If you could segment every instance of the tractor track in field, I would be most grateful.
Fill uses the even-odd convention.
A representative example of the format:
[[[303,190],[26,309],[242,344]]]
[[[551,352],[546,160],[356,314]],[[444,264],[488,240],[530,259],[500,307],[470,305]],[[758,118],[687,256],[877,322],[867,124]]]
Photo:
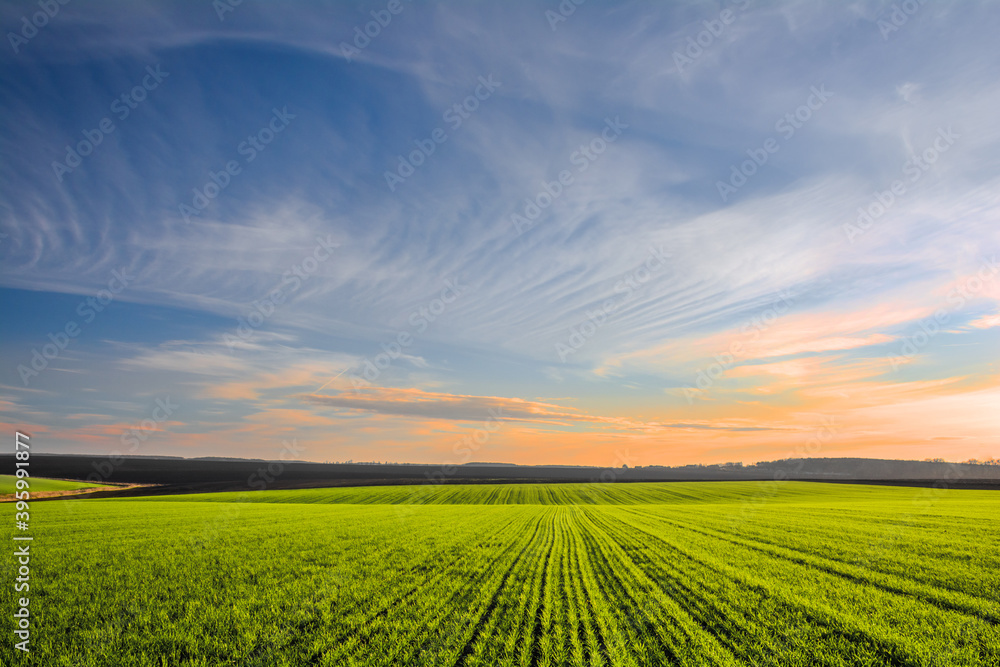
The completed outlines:
[[[586,554],[586,546],[582,544],[582,537],[578,531],[572,531],[574,542],[573,552],[576,572],[580,575],[578,582],[578,591],[585,605],[588,612],[584,626],[593,633],[598,655],[609,663],[613,664],[605,636],[600,626],[590,591],[587,586],[583,563],[581,559],[581,547]],[[588,641],[583,642],[585,655],[588,659],[588,664],[594,664],[596,661]]]
[[[624,543],[641,546],[623,549],[635,566],[646,574],[656,586],[686,614],[704,632],[713,636],[718,643],[737,659],[746,659],[754,656],[747,654],[742,646],[751,645],[760,640],[751,631],[751,626],[738,614],[710,595],[711,591],[699,590],[683,582],[693,580],[675,565],[672,571],[666,566],[649,558],[638,560],[633,556],[633,550],[643,548],[640,540],[621,537]],[[686,557],[695,568],[708,568],[707,563]],[[603,517],[605,530],[613,530],[609,517]]]
[[[430,587],[447,576],[454,564],[464,559],[468,555],[460,552],[441,569],[434,577],[423,579],[421,583],[400,594],[390,602],[386,603],[381,609],[374,614],[366,618],[365,623],[366,627],[388,616],[389,612],[417,593]],[[518,521],[516,517],[510,520],[496,531],[495,535],[501,535]],[[513,547],[515,543],[511,543],[490,562],[495,562],[502,559],[504,555]],[[337,642],[351,636],[354,632],[350,629],[346,629],[336,638]],[[356,609],[358,605],[356,604],[347,609]]]
[[[796,546],[790,546],[762,538],[758,535],[743,537],[750,542],[766,545],[773,548],[786,549],[809,557],[816,558],[843,566],[852,567],[860,567],[859,561],[825,555]],[[919,585],[928,585],[927,581],[909,575],[904,571],[892,571],[872,568],[871,571]],[[938,582],[935,586],[949,592],[977,599],[989,601],[989,600],[963,589],[954,587],[946,582]],[[713,526],[707,527],[716,532],[724,532]]]
[[[895,667],[920,667],[920,663],[912,660],[902,654],[906,652],[897,644],[884,641],[869,634],[859,627],[852,627],[845,623],[845,619],[831,617],[829,612],[822,611],[807,603],[790,598],[776,589],[772,589],[746,575],[734,578],[726,571],[726,567],[693,557],[682,549],[640,526],[627,524],[705,568],[715,571],[720,576],[758,592],[763,596],[778,602],[790,611],[797,611],[807,616],[815,626],[828,628],[830,634],[844,637],[852,644],[871,647],[886,660],[885,664]],[[661,566],[654,563],[654,567],[662,570]]]
[[[543,564],[541,568],[541,579],[539,593],[539,601],[534,616],[534,623],[532,628],[530,649],[531,653],[531,659],[530,663],[531,667],[538,667],[541,652],[542,622],[543,611],[545,607],[545,597],[549,562],[558,539],[558,534],[555,524],[555,516],[553,514],[552,539]]]
[[[443,611],[433,620],[437,621],[430,627],[437,627],[441,621],[450,615],[454,615],[462,608],[468,609],[473,606],[467,603],[476,599],[477,595],[476,585],[488,579],[490,568],[486,567],[480,571],[480,576],[470,582],[465,586],[457,589],[446,599],[440,600],[436,606],[440,607]],[[512,542],[497,556],[488,562],[492,564],[500,561],[517,544]],[[426,640],[414,651],[419,655],[421,649],[434,641]],[[400,651],[404,650],[401,646]]]
[[[942,599],[932,591],[914,591],[887,583],[877,581],[862,574],[850,573],[824,561],[841,562],[814,554],[805,554],[794,549],[770,545],[764,546],[767,542],[733,538],[716,532],[699,529],[681,522],[658,518],[661,522],[714,539],[766,554],[771,557],[820,571],[862,585],[872,586],[885,592],[907,598],[917,599],[940,608],[957,612],[996,625],[1000,619],[996,614],[988,610],[977,609],[975,604]],[[887,573],[882,573],[886,576],[892,576],[925,587],[926,583],[918,580]],[[787,555],[781,550],[796,552],[800,555]],[[972,598],[966,592],[956,594]]]
[[[591,529],[584,532],[590,542],[595,554],[594,561],[602,571],[603,577],[613,595],[609,595],[624,611],[620,616],[633,630],[636,637],[651,637],[650,642],[659,648],[655,664],[682,664],[682,659],[675,647],[657,631],[656,618],[648,608],[649,598],[648,589],[657,587],[656,581],[634,563],[628,553],[623,549],[607,526],[593,516],[587,516]],[[677,637],[691,637],[699,631],[691,627],[685,627],[684,619],[671,618],[670,626]],[[631,581],[626,581],[624,573],[628,568],[611,568],[609,557],[617,550],[621,552],[615,562],[620,563],[627,561],[633,565],[634,571],[630,576]],[[629,583],[647,591],[645,599],[637,597]],[[731,654],[724,645],[720,645],[726,655],[731,658]],[[694,626],[693,619],[688,618],[688,626]],[[607,552],[602,545],[601,541],[609,545]],[[638,613],[629,610],[639,609]],[[640,577],[646,578],[644,583]]]
[[[535,522],[534,529],[531,536],[527,541],[510,566],[505,572],[499,584],[493,593],[487,606],[481,614],[468,641],[467,641],[453,667],[464,667],[468,659],[472,654],[476,643],[484,629],[489,622],[499,602],[500,597],[511,574],[516,568],[537,536],[543,517],[539,517]]]

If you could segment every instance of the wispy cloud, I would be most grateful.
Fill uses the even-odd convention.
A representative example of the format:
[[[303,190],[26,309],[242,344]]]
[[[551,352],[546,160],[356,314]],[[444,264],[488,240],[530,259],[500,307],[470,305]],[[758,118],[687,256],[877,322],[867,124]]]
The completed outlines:
[[[565,426],[572,424],[602,426],[626,430],[653,431],[671,429],[696,429],[746,431],[773,430],[769,428],[744,425],[729,425],[722,423],[675,423],[641,422],[622,418],[592,415],[579,410],[550,403],[503,397],[456,395],[430,392],[414,389],[379,388],[332,395],[307,394],[299,396],[301,400],[317,405],[382,414],[451,420],[480,421],[491,418],[497,421],[536,422]]]

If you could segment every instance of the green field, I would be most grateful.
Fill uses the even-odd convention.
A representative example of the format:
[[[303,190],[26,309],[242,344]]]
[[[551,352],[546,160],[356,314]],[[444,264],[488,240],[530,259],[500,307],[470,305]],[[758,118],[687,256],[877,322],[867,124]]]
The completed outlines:
[[[689,503],[706,504],[759,504],[766,501],[805,503],[846,503],[853,507],[866,503],[903,502],[912,510],[914,497],[934,502],[943,492],[899,487],[807,483],[747,482],[697,482],[691,483],[566,484],[519,484],[413,485],[366,487],[343,487],[255,492],[194,494],[146,498],[145,501],[201,502],[240,502],[318,504],[470,504],[588,505],[629,504],[681,505]],[[1000,502],[1000,496],[990,491],[976,491],[971,494],[947,492],[949,498]]]
[[[96,487],[101,485],[95,483],[53,479],[30,477],[28,481],[30,485],[30,490],[31,494],[43,492],[76,490],[80,489]],[[15,483],[18,478],[13,475],[0,475],[0,495],[5,495],[14,494],[16,490]]]
[[[325,665],[1000,665],[1000,492],[796,483],[674,483],[667,484],[380,487],[220,494],[127,500],[57,500],[32,505],[31,607],[34,612],[31,663],[12,653],[12,618],[5,612],[0,663],[56,666]],[[0,597],[7,610],[14,608],[12,587],[6,584]],[[3,558],[5,582],[13,580],[15,564]]]

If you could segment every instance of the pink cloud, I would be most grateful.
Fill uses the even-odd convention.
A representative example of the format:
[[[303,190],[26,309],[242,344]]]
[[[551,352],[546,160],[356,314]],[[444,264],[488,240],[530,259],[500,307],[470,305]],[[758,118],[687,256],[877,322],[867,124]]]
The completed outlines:
[[[969,326],[979,329],[983,329],[995,327],[1000,327],[1000,313],[997,314],[984,316],[969,323]]]
[[[415,389],[373,387],[355,392],[345,391],[330,395],[309,394],[299,396],[302,400],[315,405],[388,415],[462,421],[481,421],[488,420],[544,423],[561,426],[579,424],[606,427],[622,430],[657,431],[666,429],[743,430],[763,430],[767,428],[748,424],[688,421],[666,423],[588,414],[579,410],[550,403],[515,398],[434,393]]]

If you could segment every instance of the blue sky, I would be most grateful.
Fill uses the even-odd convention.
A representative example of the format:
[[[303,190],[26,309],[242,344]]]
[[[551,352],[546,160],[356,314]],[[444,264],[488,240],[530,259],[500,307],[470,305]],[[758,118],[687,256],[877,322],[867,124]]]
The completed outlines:
[[[801,454],[957,459],[997,455],[998,251],[1000,54],[994,47],[1000,15],[991,3],[913,3],[909,14],[885,2],[583,3],[558,22],[559,3],[244,3],[220,15],[212,3],[68,3],[35,32],[21,32],[37,5],[6,3],[0,13],[8,42],[1,54],[0,293],[4,308],[0,400],[6,424],[33,432],[46,451],[112,453],[147,419],[142,446],[126,453],[273,457],[294,437],[309,460],[463,461],[454,443],[496,421],[471,458],[526,463],[646,464],[760,460]],[[166,419],[153,419],[156,401],[168,398],[179,407]],[[57,354],[47,354],[71,322],[80,329]]]

